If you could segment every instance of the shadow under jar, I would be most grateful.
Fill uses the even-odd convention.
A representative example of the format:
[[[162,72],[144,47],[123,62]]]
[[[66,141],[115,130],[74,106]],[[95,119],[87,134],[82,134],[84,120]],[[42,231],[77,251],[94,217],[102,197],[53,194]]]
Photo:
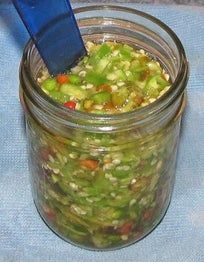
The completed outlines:
[[[36,79],[45,66],[31,40],[24,51],[20,69],[20,96],[26,117],[29,148],[29,164],[31,176],[32,191],[35,204],[41,216],[48,226],[58,235],[68,242],[88,249],[99,250],[109,250],[126,246],[137,241],[149,233],[160,221],[164,215],[170,202],[174,181],[176,158],[179,138],[181,117],[185,104],[185,91],[188,75],[188,66],[183,47],[176,35],[165,25],[157,19],[142,12],[127,8],[115,6],[92,6],[75,9],[75,13],[81,33],[85,41],[101,42],[106,41],[116,41],[129,44],[137,49],[143,49],[160,62],[170,76],[172,84],[170,89],[161,97],[149,105],[134,111],[115,115],[97,115],[71,110],[57,103],[47,96],[38,85]],[[80,165],[85,158],[95,162],[96,167]]]

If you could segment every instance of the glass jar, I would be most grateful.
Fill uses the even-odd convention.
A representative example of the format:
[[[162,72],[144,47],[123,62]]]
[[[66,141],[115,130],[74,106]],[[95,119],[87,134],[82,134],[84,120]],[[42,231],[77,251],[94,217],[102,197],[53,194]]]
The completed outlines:
[[[150,15],[131,9],[117,6],[90,6],[76,9],[75,13],[81,33],[85,41],[89,40],[98,42],[107,41],[118,41],[146,51],[159,61],[169,74],[173,83],[170,89],[156,101],[145,107],[132,112],[123,113],[116,115],[98,115],[70,110],[55,102],[44,93],[38,85],[36,80],[44,65],[33,43],[30,41],[24,51],[20,69],[20,95],[26,118],[29,149],[29,163],[33,196],[36,207],[46,224],[58,235],[69,242],[88,249],[101,250],[107,250],[126,246],[137,241],[146,235],[160,222],[166,211],[170,202],[174,181],[176,158],[179,139],[181,117],[186,102],[185,91],[188,75],[188,65],[183,47],[176,35],[163,23]]]

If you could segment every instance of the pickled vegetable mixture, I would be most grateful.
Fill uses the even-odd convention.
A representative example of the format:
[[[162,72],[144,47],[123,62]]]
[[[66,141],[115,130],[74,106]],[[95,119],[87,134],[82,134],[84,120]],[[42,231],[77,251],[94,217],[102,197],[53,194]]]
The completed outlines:
[[[158,223],[168,206],[172,184],[177,142],[177,126],[176,122],[156,132],[138,136],[136,129],[128,132],[94,133],[71,129],[67,131],[67,138],[49,132],[40,124],[32,119],[28,119],[28,130],[30,138],[31,159],[34,199],[40,213],[50,227],[65,239],[79,245],[91,248],[111,248],[126,245],[137,240],[149,232]],[[131,111],[153,102],[166,92],[170,86],[169,77],[158,63],[142,50],[134,50],[131,46],[114,42],[110,43],[96,44],[88,41],[87,46],[88,54],[76,67],[66,74],[50,77],[45,71],[40,75],[38,80],[43,90],[52,98],[70,109],[99,114],[114,114]]]
[[[52,98],[58,102],[71,109],[75,109],[91,113],[102,114],[114,114],[131,111],[149,104],[153,102],[168,90],[170,86],[169,76],[156,60],[152,59],[144,50],[134,50],[131,46],[114,42],[109,42],[101,44],[95,44],[91,42],[87,42],[87,47],[88,55],[79,64],[66,74],[60,75],[54,78],[48,76],[46,72],[38,79],[43,90]]]

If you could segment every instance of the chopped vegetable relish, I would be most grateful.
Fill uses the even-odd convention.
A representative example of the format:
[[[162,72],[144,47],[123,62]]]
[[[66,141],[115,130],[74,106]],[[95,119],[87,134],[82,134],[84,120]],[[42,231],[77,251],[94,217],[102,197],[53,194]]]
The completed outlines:
[[[65,137],[49,132],[33,119],[28,119],[28,130],[30,138],[31,161],[34,197],[37,208],[46,222],[54,231],[65,239],[81,246],[93,249],[107,249],[119,247],[129,244],[143,237],[153,229],[163,216],[169,203],[173,181],[178,134],[178,125],[176,121],[154,132],[137,137],[137,131],[101,133],[83,132],[77,129],[68,131],[69,135]],[[142,50],[134,50],[131,46],[113,42],[98,44],[87,42],[88,55],[79,64],[66,74],[50,77],[45,71],[39,76],[38,81],[46,94],[69,109],[98,114],[116,114],[131,111],[153,102],[168,90],[170,86],[169,77],[159,63]]]
[[[136,50],[132,47],[128,45],[115,42],[107,42],[100,44],[96,44],[91,42],[87,42],[88,55],[84,57],[82,61],[68,73],[59,75],[55,77],[50,77],[45,73],[38,79],[43,90],[53,99],[71,109],[75,109],[86,112],[100,114],[114,114],[131,111],[149,104],[153,102],[168,90],[170,86],[169,76],[157,61],[153,59],[143,50]]]

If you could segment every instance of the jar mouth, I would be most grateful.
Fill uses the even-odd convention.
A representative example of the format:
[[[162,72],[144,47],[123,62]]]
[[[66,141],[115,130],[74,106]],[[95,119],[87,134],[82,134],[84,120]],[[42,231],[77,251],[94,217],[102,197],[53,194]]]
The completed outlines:
[[[145,106],[129,112],[125,112],[116,114],[104,114],[102,115],[84,112],[67,108],[51,99],[45,92],[43,92],[32,73],[31,66],[32,62],[30,58],[32,54],[32,52],[35,48],[34,44],[31,39],[27,44],[24,51],[20,71],[20,76],[21,80],[24,77],[23,72],[24,71],[32,87],[33,95],[40,106],[45,107],[49,112],[47,113],[53,114],[61,117],[65,122],[68,115],[70,120],[71,119],[87,121],[91,121],[91,123],[99,122],[104,123],[110,123],[110,122],[122,124],[127,119],[131,119],[139,124],[145,121],[148,121],[148,118],[154,114],[169,107],[179,96],[181,96],[186,86],[188,79],[188,73],[189,73],[187,60],[183,46],[181,42],[177,36],[168,26],[158,19],[144,12],[131,8],[113,5],[90,5],[92,6],[81,7],[74,9],[75,15],[85,13],[89,11],[95,11],[99,10],[104,11],[108,10],[111,11],[119,11],[128,14],[136,15],[144,18],[150,22],[155,24],[165,31],[174,43],[177,49],[179,56],[179,62],[180,62],[176,76],[168,91],[155,101]],[[25,92],[26,87],[21,83]],[[102,18],[106,18],[106,14]]]

